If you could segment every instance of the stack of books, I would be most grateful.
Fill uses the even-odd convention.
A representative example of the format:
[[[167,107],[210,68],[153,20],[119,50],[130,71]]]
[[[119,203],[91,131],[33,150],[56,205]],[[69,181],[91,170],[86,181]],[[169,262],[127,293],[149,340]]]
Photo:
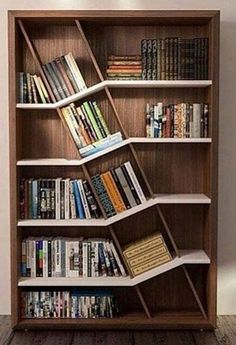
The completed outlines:
[[[94,318],[112,318],[118,316],[119,312],[116,300],[110,292],[104,291],[78,291],[22,291],[21,296],[21,317],[24,318]]]
[[[72,180],[69,178],[64,179],[60,178],[53,179],[21,179],[20,184],[20,219],[73,219],[78,218],[82,219],[99,218],[100,212],[94,196],[87,181],[82,179],[76,180]]]
[[[37,74],[32,75],[29,73],[20,72],[18,80],[19,80],[19,93],[18,102],[21,103],[50,103],[50,98],[47,91],[45,86],[40,76],[35,75]]]
[[[142,79],[147,80],[201,80],[208,79],[208,38],[201,38],[185,39],[177,37],[170,37],[162,39],[143,39],[141,42],[142,70]]]
[[[92,182],[98,195],[107,217],[110,217],[122,212],[130,208],[146,202],[146,198],[144,194],[133,169],[129,161],[123,164],[117,168],[113,168],[106,172],[101,174],[98,174],[92,177]]]
[[[182,103],[165,105],[161,102],[159,102],[155,105],[151,105],[147,104],[146,111],[146,136],[150,138],[208,138],[208,111],[209,109],[208,104],[202,103]]]
[[[132,243],[125,248],[124,252],[124,256],[127,262],[130,269],[131,273],[135,276],[139,275],[154,268],[159,266],[172,260],[172,258],[161,234],[160,233],[156,233],[136,242]]]
[[[74,103],[69,104],[67,107],[61,108],[62,113],[73,138],[76,145],[79,149],[80,154],[82,157],[86,157],[97,152],[114,145],[122,141],[122,136],[120,132],[110,134],[107,124],[102,113],[100,109],[95,101],[87,101],[77,108]]]
[[[71,52],[63,56],[58,57],[52,61],[42,66],[43,69],[56,100],[59,101],[63,99],[81,91],[85,90],[87,87],[79,68]]]
[[[134,80],[141,79],[142,75],[142,65],[141,56],[139,55],[122,55],[120,56],[116,55],[112,55],[108,57],[107,78],[107,79],[112,80]]]
[[[61,237],[51,238],[44,237],[38,238],[30,237],[22,241],[21,277],[66,277],[70,278],[79,277],[101,277],[113,276],[115,277],[126,276],[125,270],[112,240],[100,238],[95,239],[91,238],[86,240],[82,238],[78,239]]]

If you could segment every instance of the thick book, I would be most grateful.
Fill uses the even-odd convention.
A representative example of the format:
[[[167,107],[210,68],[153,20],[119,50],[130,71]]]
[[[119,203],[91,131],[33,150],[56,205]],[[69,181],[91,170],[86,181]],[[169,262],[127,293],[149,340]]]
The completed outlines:
[[[117,213],[116,212],[112,203],[105,188],[103,183],[99,174],[96,175],[92,177],[92,182],[100,200],[105,212],[108,218],[109,217],[113,216]]]
[[[171,256],[169,254],[165,254],[165,255],[155,258],[154,259],[143,264],[139,266],[132,269],[131,270],[134,276],[140,275],[141,274],[147,271],[157,267],[168,262],[172,260]]]
[[[125,211],[126,209],[124,202],[120,194],[116,184],[113,179],[110,171],[109,171],[100,175],[107,192],[112,202],[115,209],[116,213],[119,213]]]

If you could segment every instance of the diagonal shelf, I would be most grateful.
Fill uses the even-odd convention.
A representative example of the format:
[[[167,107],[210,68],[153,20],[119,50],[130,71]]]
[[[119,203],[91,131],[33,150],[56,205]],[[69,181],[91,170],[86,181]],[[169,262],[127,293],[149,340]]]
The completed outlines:
[[[190,87],[195,88],[204,88],[212,85],[212,80],[175,80],[177,81],[159,80],[150,81],[144,80],[130,80],[126,81],[112,80],[106,80],[98,83],[90,87],[85,90],[70,96],[64,99],[54,103],[43,104],[39,103],[37,104],[29,103],[17,103],[15,107],[22,109],[56,109],[67,105],[72,102],[74,102],[91,95],[96,93],[108,87],[113,88],[186,88]]]
[[[180,250],[180,257],[174,257],[173,260],[167,263],[148,271],[133,278],[130,278],[130,276],[124,277],[102,277],[70,278],[60,277],[54,278],[55,277],[47,278],[21,278],[18,283],[18,286],[30,287],[31,286],[116,286],[131,287],[153,278],[159,275],[185,264],[210,264],[210,259],[203,250]]]
[[[175,143],[187,143],[191,144],[196,143],[211,143],[213,139],[209,138],[154,138],[136,137],[132,137],[123,141],[96,153],[84,158],[80,159],[73,159],[55,158],[29,159],[25,159],[17,161],[17,166],[79,166],[116,150],[122,147],[131,143],[158,144]]]
[[[142,211],[151,207],[158,204],[211,204],[211,199],[203,194],[155,194],[155,198],[151,198],[144,203],[125,211],[107,219],[67,219],[69,220],[61,219],[35,219],[19,220],[17,224],[19,226],[102,226],[108,226],[124,219]]]

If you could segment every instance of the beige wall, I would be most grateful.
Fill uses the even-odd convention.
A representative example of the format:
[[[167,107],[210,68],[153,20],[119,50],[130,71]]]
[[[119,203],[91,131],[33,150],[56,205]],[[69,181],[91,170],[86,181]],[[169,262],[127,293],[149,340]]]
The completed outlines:
[[[0,129],[0,246],[0,314],[10,314],[10,285],[9,260],[10,254],[9,231],[8,162],[8,103],[7,44],[7,9],[120,9],[221,9],[221,62],[220,85],[220,143],[219,166],[220,170],[219,179],[219,190],[220,194],[219,207],[219,247],[218,303],[218,314],[236,314],[236,230],[235,226],[236,222],[236,163],[235,159],[236,145],[236,51],[236,0],[176,0],[172,1],[164,0],[136,0],[110,1],[96,0],[92,1],[58,0],[27,0],[0,0],[0,42],[1,46],[0,67],[0,94],[1,98]]]

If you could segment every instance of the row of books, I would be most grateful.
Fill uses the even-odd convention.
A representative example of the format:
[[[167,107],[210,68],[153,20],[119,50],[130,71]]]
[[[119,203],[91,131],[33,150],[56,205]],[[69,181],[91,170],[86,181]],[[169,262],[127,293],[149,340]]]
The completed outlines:
[[[205,37],[201,38],[186,39],[178,37],[169,37],[162,39],[143,39],[141,42],[142,68],[142,79],[147,80],[201,80],[208,79],[208,38]]]
[[[149,236],[135,242],[134,242],[127,246],[123,253],[131,272],[133,276],[139,275],[154,268],[159,266],[172,260],[171,256],[161,233],[157,232]]]
[[[108,171],[102,174],[98,174],[92,177],[92,182],[103,207],[108,218],[122,212],[130,208],[146,202],[146,198],[144,194],[137,178],[130,162],[128,161],[123,164],[117,168],[112,168]]]
[[[132,80],[141,79],[142,75],[142,63],[141,56],[139,55],[112,55],[108,57],[108,64],[106,72],[107,74],[107,79],[112,80]]]
[[[100,214],[100,211],[93,194],[87,181],[82,179],[72,180],[69,178],[64,179],[60,178],[54,179],[21,179],[20,184],[20,219],[73,219],[78,218],[82,219],[99,218]]]
[[[53,93],[57,101],[59,101],[74,94],[84,90],[87,88],[86,84],[78,66],[71,52],[68,53],[68,54],[58,57],[52,61],[41,66],[42,67],[47,79]]]
[[[24,318],[94,318],[113,318],[119,315],[118,305],[113,295],[108,292],[80,291],[75,291],[22,291],[21,296],[21,317]]]
[[[120,132],[115,133],[111,135],[103,115],[100,109],[95,101],[87,101],[82,103],[80,107],[76,107],[74,103],[69,104],[67,107],[63,107],[61,110],[68,127],[82,157],[85,157],[95,153],[119,142],[122,141],[122,136]]]
[[[37,74],[32,75],[29,73],[19,72],[19,95],[18,99],[19,103],[50,103],[50,98],[48,94],[47,90],[40,76],[35,75]]]
[[[146,137],[165,138],[208,138],[208,118],[209,108],[208,104],[202,103],[183,103],[164,105],[163,102],[159,102],[155,105],[147,104],[146,109]]]
[[[126,273],[117,251],[112,240],[100,238],[79,239],[73,238],[58,237],[54,238],[44,237],[38,238],[30,237],[22,241],[21,264],[21,277],[69,277],[101,277],[112,276],[117,277],[122,276],[126,276]]]

